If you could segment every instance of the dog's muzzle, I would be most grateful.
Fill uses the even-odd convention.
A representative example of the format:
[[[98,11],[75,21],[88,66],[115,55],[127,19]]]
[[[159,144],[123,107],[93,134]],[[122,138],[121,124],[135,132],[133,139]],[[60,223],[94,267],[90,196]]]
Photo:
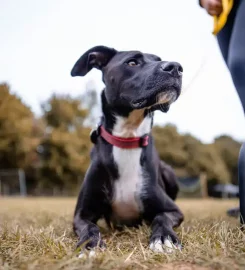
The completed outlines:
[[[169,108],[169,107],[172,103],[176,101],[180,94],[180,87],[174,87],[167,90],[161,90],[155,91],[150,95],[143,98],[137,100],[131,101],[131,107],[135,109],[142,109],[144,108],[149,109],[157,105],[161,105],[164,109],[164,107]]]

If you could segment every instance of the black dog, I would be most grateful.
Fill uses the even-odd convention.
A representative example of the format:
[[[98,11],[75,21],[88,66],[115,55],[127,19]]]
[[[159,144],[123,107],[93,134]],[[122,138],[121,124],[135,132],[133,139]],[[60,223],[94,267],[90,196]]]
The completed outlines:
[[[180,225],[183,220],[183,215],[174,202],[178,191],[175,175],[171,168],[160,160],[153,143],[153,139],[150,133],[153,121],[153,111],[158,110],[167,112],[171,103],[177,99],[181,92],[182,76],[183,69],[179,63],[162,61],[158,56],[142,53],[138,51],[118,51],[114,49],[102,46],[97,46],[87,51],[76,63],[71,72],[71,76],[84,76],[94,67],[102,71],[105,88],[102,93],[102,107],[103,115],[98,129],[92,133],[91,138],[95,145],[91,153],[91,164],[86,174],[77,202],[74,218],[74,230],[79,238],[78,246],[84,244],[87,249],[104,246],[97,223],[98,219],[104,218],[109,226],[132,226],[139,225],[143,220],[152,226],[152,234],[150,240],[150,249],[161,252],[180,247],[180,242],[173,228]]]

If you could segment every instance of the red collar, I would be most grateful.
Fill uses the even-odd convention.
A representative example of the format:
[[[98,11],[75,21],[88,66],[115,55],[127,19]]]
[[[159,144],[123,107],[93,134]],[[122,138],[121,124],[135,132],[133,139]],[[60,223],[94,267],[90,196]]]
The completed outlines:
[[[125,138],[114,136],[108,132],[107,132],[103,126],[100,126],[97,131],[99,132],[97,134],[99,135],[105,140],[112,145],[121,148],[126,149],[141,148],[147,146],[149,142],[149,135],[146,135],[141,137],[137,137]]]

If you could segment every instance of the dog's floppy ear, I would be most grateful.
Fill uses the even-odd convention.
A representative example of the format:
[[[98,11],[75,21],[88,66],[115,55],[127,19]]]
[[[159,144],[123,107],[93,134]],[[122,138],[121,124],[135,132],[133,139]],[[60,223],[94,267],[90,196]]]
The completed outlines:
[[[72,69],[71,74],[71,76],[85,76],[92,68],[96,68],[101,70],[103,67],[107,65],[110,60],[117,52],[115,49],[103,46],[97,46],[92,48],[83,54],[77,61]]]

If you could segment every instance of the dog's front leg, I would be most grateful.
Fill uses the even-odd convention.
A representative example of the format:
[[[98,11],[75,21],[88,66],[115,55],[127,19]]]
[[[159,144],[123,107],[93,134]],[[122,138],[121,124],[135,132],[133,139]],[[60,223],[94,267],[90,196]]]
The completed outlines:
[[[86,219],[84,219],[80,216],[79,212],[74,218],[74,230],[78,237],[78,239],[77,248],[83,245],[84,245],[84,248],[90,250],[96,247],[100,247],[101,248],[105,247],[105,245],[101,238],[100,232],[98,226],[94,223]]]
[[[156,252],[171,252],[175,249],[181,249],[180,241],[174,230],[174,228],[179,226],[183,220],[183,215],[179,208],[169,196],[163,190],[159,188],[153,190],[149,192],[150,196],[144,201],[145,217],[151,222],[152,233],[150,239],[150,249]]]
[[[102,165],[96,163],[92,163],[86,175],[84,180],[83,185],[79,194],[74,217],[73,225],[74,231],[78,237],[78,242],[77,247],[84,245],[84,248],[88,249],[92,249],[96,247],[105,247],[104,243],[101,239],[101,235],[98,227],[96,223],[99,219],[107,214],[109,210],[109,201],[107,197],[106,191],[108,187],[106,185],[106,179],[108,179],[108,176]]]
[[[158,214],[154,219],[152,223],[152,234],[150,238],[150,249],[156,252],[166,253],[170,253],[174,251],[174,249],[181,249],[181,245],[178,237],[173,229],[175,227],[173,221],[179,213],[178,212],[172,213],[168,213],[165,212]]]

